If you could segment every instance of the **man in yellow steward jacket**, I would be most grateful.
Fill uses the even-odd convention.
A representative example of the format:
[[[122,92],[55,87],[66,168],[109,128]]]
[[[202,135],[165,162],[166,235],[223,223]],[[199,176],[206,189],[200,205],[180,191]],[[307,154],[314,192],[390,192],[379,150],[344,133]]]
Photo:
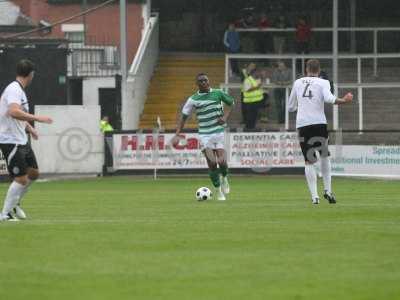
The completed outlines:
[[[112,131],[114,130],[110,123],[109,124],[109,120],[108,116],[104,116],[101,121],[100,124],[100,128],[102,133],[106,133],[107,132]]]
[[[262,108],[263,104],[264,94],[263,90],[261,86],[262,84],[260,79],[255,79],[256,70],[252,70],[248,77],[244,79],[243,86],[243,103],[245,107],[245,125],[247,130],[251,130],[254,129],[256,124],[259,110]]]

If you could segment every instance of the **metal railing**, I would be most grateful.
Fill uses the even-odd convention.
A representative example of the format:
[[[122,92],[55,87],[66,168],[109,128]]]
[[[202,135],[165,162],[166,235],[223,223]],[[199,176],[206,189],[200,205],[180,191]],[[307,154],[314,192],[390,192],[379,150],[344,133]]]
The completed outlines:
[[[120,73],[120,63],[118,47],[109,45],[85,45],[82,43],[69,43],[69,50],[70,52],[67,58],[67,62],[68,76],[84,77],[85,76],[96,77],[113,76]]]
[[[352,33],[359,32],[371,32],[372,34],[373,48],[372,52],[374,55],[378,55],[379,43],[378,45],[379,38],[378,34],[385,32],[400,32],[400,27],[338,27],[337,29],[339,33],[342,32],[348,32]],[[261,32],[259,33],[268,32],[296,32],[296,28],[283,28],[285,29],[277,28],[237,28],[236,31],[241,32]],[[333,32],[334,28],[330,27],[315,27],[317,28],[312,28],[312,32]],[[374,74],[376,77],[377,63],[377,58],[374,58]]]
[[[304,73],[304,61],[308,59],[328,59],[333,60],[334,56],[330,54],[299,55],[277,55],[255,54],[225,54],[225,84],[229,84],[229,68],[231,59],[252,60],[262,59],[271,60],[291,60],[293,78],[296,78],[297,71],[296,68],[296,61],[301,59],[302,63],[302,68],[301,73]],[[356,59],[357,61],[358,78],[357,82],[361,82],[361,59],[373,59],[375,60],[387,58],[400,58],[400,53],[386,53],[384,54],[362,54],[358,55],[354,54],[339,54],[337,59]],[[374,63],[374,76],[377,75],[377,64]]]
[[[364,129],[364,120],[363,93],[364,89],[378,88],[379,89],[384,88],[388,89],[393,88],[400,88],[400,82],[362,82],[362,59],[400,59],[400,54],[396,53],[389,54],[375,54],[353,55],[338,54],[338,59],[352,59],[357,61],[357,81],[348,83],[334,83],[336,94],[339,89],[357,89],[358,114],[359,118],[358,126],[358,130],[361,131]],[[242,87],[242,83],[229,83],[229,63],[230,59],[236,59],[255,60],[260,59],[283,60],[291,60],[292,79],[295,80],[297,76],[296,63],[297,60],[304,60],[312,58],[333,60],[333,55],[259,55],[233,54],[227,54],[225,58],[225,83],[221,84],[220,87],[226,90],[231,88],[238,89]],[[277,85],[273,84],[264,84],[262,88],[285,88],[286,94],[285,130],[289,129],[289,113],[287,109],[287,104],[291,85],[285,86]],[[334,129],[338,128],[339,112],[336,106],[333,110],[333,117]],[[302,63],[302,67],[304,68],[304,63]]]
[[[129,71],[127,83],[127,94],[129,105],[128,111],[133,113],[129,119],[129,128],[138,128],[140,115],[143,111],[147,96],[147,92],[150,82],[151,76],[152,76],[159,57],[159,18],[157,13],[153,13],[150,18],[147,24],[142,37],[141,42]]]
[[[381,89],[386,88],[400,88],[400,83],[392,82],[392,83],[389,82],[385,83],[371,83],[349,84],[339,84],[334,86],[338,89],[357,89],[357,98],[356,100],[358,104],[358,129],[361,133],[364,129],[364,120],[363,116],[364,114],[363,95],[363,91],[366,89],[377,88]],[[288,99],[290,94],[291,86],[286,86],[271,84],[263,84],[261,88],[268,89],[281,88],[285,88],[285,130],[289,130],[289,112],[287,108],[288,106]],[[232,89],[240,89],[242,86],[242,84],[236,83],[232,83],[230,84],[220,84],[220,88],[225,90]]]

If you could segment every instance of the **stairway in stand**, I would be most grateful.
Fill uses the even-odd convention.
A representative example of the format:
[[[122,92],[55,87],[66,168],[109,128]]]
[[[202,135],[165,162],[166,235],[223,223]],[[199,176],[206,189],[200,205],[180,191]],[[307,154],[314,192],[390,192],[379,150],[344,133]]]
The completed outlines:
[[[224,55],[189,54],[165,54],[160,57],[159,63],[151,81],[145,105],[140,121],[140,129],[151,129],[156,127],[158,117],[160,117],[163,129],[175,129],[177,120],[180,115],[181,108],[188,97],[195,93],[197,89],[195,82],[196,75],[199,73],[205,73],[209,76],[211,87],[218,88],[220,83],[224,82]],[[185,128],[196,128],[197,124],[194,116],[188,121]]]

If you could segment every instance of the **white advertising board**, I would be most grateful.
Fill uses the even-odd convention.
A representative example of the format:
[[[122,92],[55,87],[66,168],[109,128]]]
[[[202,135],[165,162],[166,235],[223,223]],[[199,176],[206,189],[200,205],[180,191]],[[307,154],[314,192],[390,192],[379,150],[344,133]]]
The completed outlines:
[[[367,176],[374,177],[400,177],[400,146],[373,146],[351,145],[339,146],[330,146],[332,169],[332,174],[337,175]]]
[[[100,106],[59,105],[52,105],[48,106],[35,106],[35,113],[39,115],[46,115],[53,118],[53,125],[38,123],[34,124],[39,134],[39,141],[32,140],[32,147],[36,155],[39,167],[41,173],[56,174],[82,174],[101,173],[104,160],[104,139],[103,135],[100,131]]]
[[[113,134],[113,166],[115,170],[144,169],[188,169],[207,168],[206,162],[200,150],[200,143],[198,134],[185,134],[185,142],[181,145],[174,148],[171,144],[171,140],[174,134]],[[296,133],[289,132],[283,133],[275,133],[229,133],[225,135],[225,141],[228,163],[231,168],[254,168],[289,167],[299,167],[304,165],[297,139]]]
[[[206,162],[200,150],[200,143],[198,134],[194,133],[185,134],[185,140],[181,145],[174,147],[170,144],[174,134],[126,134],[113,134],[113,170],[156,169],[194,169],[207,168]],[[225,138],[225,146],[229,168],[269,169],[273,168],[304,167],[304,162],[296,132],[275,132],[245,133],[226,133]],[[369,176],[382,177],[400,177],[400,146],[331,145],[329,148],[331,155],[333,175]]]

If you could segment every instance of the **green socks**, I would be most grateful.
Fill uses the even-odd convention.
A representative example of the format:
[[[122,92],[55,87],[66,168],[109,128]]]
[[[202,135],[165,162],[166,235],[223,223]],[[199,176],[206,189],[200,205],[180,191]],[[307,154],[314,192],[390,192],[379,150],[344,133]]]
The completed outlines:
[[[224,166],[220,166],[219,168],[222,176],[225,177],[226,177],[228,173],[228,169],[227,165],[222,165]]]
[[[228,173],[228,168],[225,164],[224,166],[220,166],[220,167],[209,171],[209,175],[211,180],[214,187],[218,187],[221,185],[220,180],[220,174],[224,177],[226,177]]]
[[[220,183],[219,170],[217,169],[213,169],[215,170],[210,170],[209,173],[210,178],[212,182],[213,186],[217,188],[220,187]]]

